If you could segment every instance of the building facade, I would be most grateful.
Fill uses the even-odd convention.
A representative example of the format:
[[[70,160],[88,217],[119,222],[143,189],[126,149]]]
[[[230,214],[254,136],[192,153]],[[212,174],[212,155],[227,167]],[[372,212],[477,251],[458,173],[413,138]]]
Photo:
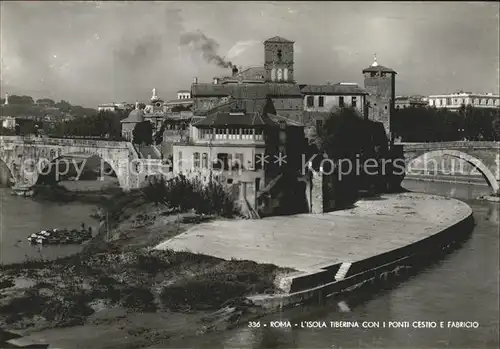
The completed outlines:
[[[264,42],[264,68],[255,67],[240,71],[236,67],[232,68],[230,77],[214,78],[212,83],[199,83],[195,77],[191,90],[193,101],[193,112],[195,116],[205,114],[213,108],[226,103],[231,99],[250,99],[270,97],[279,115],[302,123],[303,109],[303,98],[299,87],[293,79],[294,74],[293,61],[293,42],[280,37],[274,37]]]
[[[500,108],[500,95],[495,95],[491,93],[483,94],[467,92],[457,92],[459,93],[436,95],[432,95],[428,97],[428,105],[432,107],[441,108],[446,108],[452,110],[458,110],[462,105],[475,107],[476,108]]]
[[[354,83],[340,83],[336,84],[316,85],[301,85],[301,91],[303,95],[304,123],[311,126],[321,127],[321,126],[330,113],[340,108],[348,107],[353,108],[358,111],[360,115],[364,116],[365,110],[366,98],[367,92]]]
[[[417,96],[397,96],[395,99],[395,109],[401,109],[415,107],[424,107],[428,106],[428,101],[423,98],[425,97]]]
[[[274,185],[275,181],[285,173],[298,173],[301,165],[301,156],[302,152],[298,147],[306,144],[304,134],[303,125],[297,122],[275,114],[276,110],[270,98],[259,99],[233,100],[225,105],[212,109],[205,118],[191,124],[189,130],[189,138],[173,144],[173,173],[199,178],[203,183],[212,178],[217,178],[219,182],[229,185],[240,183],[245,186],[245,194],[251,206],[256,210],[259,193]]]
[[[181,90],[177,91],[177,99],[191,99],[191,91],[187,90]]]
[[[381,122],[384,126],[387,136],[392,139],[390,132],[390,123],[391,115],[395,108],[395,77],[397,73],[392,69],[379,65],[375,57],[374,61],[370,67],[363,69],[364,79],[364,89],[368,92],[367,99],[367,108],[365,112],[368,118],[374,121]]]

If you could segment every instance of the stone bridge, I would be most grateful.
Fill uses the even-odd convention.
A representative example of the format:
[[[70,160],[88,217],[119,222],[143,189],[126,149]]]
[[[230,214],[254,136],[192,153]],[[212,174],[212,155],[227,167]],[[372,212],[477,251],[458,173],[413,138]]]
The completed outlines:
[[[11,177],[16,184],[32,185],[37,183],[39,175],[50,164],[54,164],[57,159],[69,156],[87,157],[96,156],[109,165],[115,173],[122,189],[126,191],[141,186],[150,175],[157,174],[161,168],[161,160],[141,159],[133,145],[129,142],[71,139],[42,138],[11,136],[0,136],[0,162],[5,163]]]
[[[492,189],[494,193],[500,193],[500,142],[487,142],[479,141],[475,142],[467,141],[462,142],[447,142],[425,143],[396,143],[395,148],[401,148],[404,154],[406,169],[407,171],[409,166],[413,166],[416,160],[425,166],[432,159],[447,157],[458,159],[464,161],[469,164],[469,167],[479,172],[485,179]],[[459,172],[454,172],[458,174],[464,174]]]

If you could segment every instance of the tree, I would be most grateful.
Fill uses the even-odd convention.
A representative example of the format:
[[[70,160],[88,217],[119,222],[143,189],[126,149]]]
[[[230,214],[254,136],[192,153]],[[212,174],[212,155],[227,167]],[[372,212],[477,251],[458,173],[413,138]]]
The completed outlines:
[[[71,110],[71,104],[63,100],[61,100],[61,101],[55,104],[55,107],[59,109],[62,113],[63,112],[69,113]]]
[[[493,140],[498,141],[500,141],[500,113],[497,112],[495,118],[492,123],[493,136]]]
[[[374,170],[372,174],[364,174],[364,167],[357,169],[358,164],[363,165],[365,160],[373,159],[379,164],[380,160],[388,155],[388,141],[383,124],[363,119],[355,109],[344,108],[330,114],[321,128],[310,134],[310,142],[312,146],[319,154],[323,154],[334,163],[335,168],[331,178],[336,208],[348,206],[356,199],[360,189],[365,188],[371,189],[380,186],[382,172],[381,174],[379,166],[378,172]],[[323,172],[332,174],[332,169],[328,167],[328,163],[323,163]],[[314,169],[319,171],[319,163],[322,159],[318,156],[313,164]]]
[[[28,105],[33,105],[34,103],[34,101],[32,97],[30,96],[24,96],[26,95],[21,96],[15,95],[13,95],[8,97],[9,104]]]
[[[150,121],[144,121],[137,124],[136,125],[133,130],[133,142],[136,144],[147,145],[151,145],[153,142],[153,127]]]
[[[45,106],[54,107],[56,102],[51,99],[45,98],[40,99],[36,100],[36,104],[47,105]]]
[[[65,136],[92,137],[105,138],[112,140],[121,140],[121,129],[120,116],[113,112],[107,111],[102,111],[97,114],[85,117],[81,116],[69,121],[57,123],[54,128],[53,135],[58,137]]]

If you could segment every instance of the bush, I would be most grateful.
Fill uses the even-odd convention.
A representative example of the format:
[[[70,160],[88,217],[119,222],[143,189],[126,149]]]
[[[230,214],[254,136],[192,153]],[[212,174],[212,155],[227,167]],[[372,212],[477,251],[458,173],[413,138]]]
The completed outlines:
[[[166,182],[163,178],[150,184],[143,189],[146,199],[155,203],[162,203],[181,212],[186,212],[193,209],[199,214],[214,214],[226,217],[230,217],[234,215],[236,211],[235,205],[231,195],[222,184],[211,180],[206,186],[199,179],[189,179],[182,174]]]

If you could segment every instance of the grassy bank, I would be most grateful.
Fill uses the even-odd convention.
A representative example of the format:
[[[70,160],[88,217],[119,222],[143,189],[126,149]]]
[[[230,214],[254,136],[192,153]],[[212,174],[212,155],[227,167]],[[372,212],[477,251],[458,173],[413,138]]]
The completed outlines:
[[[156,330],[146,338],[142,335],[131,341],[135,347],[151,345],[165,338],[165,331],[170,331],[168,337],[173,336],[172,327],[180,313],[190,325],[179,331],[174,331],[176,335],[192,335],[203,329],[211,328],[216,325],[233,323],[246,314],[255,311],[245,299],[246,295],[278,291],[274,287],[274,276],[285,271],[273,265],[263,265],[248,261],[227,261],[204,255],[185,252],[161,251],[151,249],[158,243],[181,233],[195,224],[208,219],[232,219],[220,217],[220,213],[235,212],[218,194],[212,196],[221,200],[214,206],[227,209],[202,215],[197,210],[206,210],[206,202],[196,203],[197,208],[191,208],[186,203],[171,207],[173,201],[168,198],[170,190],[157,197],[158,190],[136,190],[129,193],[120,192],[100,199],[101,227],[96,237],[77,255],[53,261],[32,261],[0,267],[0,328],[35,330],[82,325],[95,325],[99,316],[99,326],[111,326],[120,320],[110,314],[119,310],[130,320],[139,314],[149,314],[154,317],[171,318],[173,324],[165,325],[163,331]],[[131,321],[124,326],[132,332],[143,324]],[[188,196],[189,189],[183,193],[183,198]],[[140,331],[153,331],[147,328]],[[99,348],[99,342],[94,347]]]

